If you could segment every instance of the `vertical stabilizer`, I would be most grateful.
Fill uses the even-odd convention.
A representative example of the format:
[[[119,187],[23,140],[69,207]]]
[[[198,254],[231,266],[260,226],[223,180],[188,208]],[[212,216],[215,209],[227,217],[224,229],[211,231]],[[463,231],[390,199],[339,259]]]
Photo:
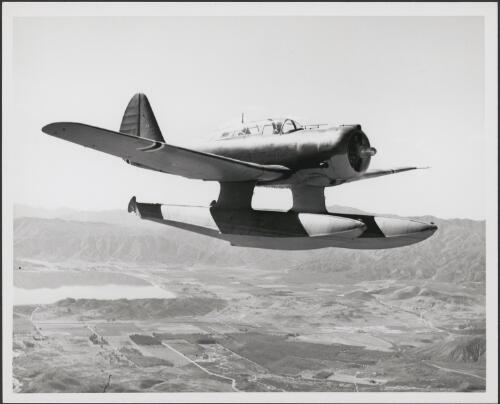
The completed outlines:
[[[126,134],[145,138],[156,141],[165,142],[149,102],[145,94],[139,93],[133,96],[126,109],[120,127],[120,132]]]

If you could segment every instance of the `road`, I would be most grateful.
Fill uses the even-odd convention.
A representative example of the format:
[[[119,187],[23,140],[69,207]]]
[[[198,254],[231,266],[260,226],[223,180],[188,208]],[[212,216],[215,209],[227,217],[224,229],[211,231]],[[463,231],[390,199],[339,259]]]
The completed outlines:
[[[108,347],[113,351],[117,358],[120,358],[126,361],[129,365],[133,367],[139,368],[141,367],[131,360],[125,355],[121,353],[117,347],[108,344]],[[95,333],[96,335],[102,339],[104,339],[102,335],[98,333],[96,329],[90,324],[86,323],[79,323],[81,324],[88,328],[91,333]]]
[[[40,307],[41,306],[37,306],[32,312],[30,316],[30,320],[34,325],[34,321],[33,316],[35,313]]]
[[[232,389],[237,392],[241,391],[236,387],[236,381],[235,379],[230,377],[217,374],[206,369],[185,355],[168,344],[164,342],[162,342],[162,346],[163,345],[171,350],[177,354],[181,356],[207,374],[228,380],[232,381],[231,382]]]
[[[421,361],[428,365],[444,371],[456,373],[465,375],[479,379],[486,382],[486,378],[479,376],[475,374],[460,370],[452,369],[440,366],[426,360]]]
[[[236,386],[236,380],[233,378],[215,373],[208,370],[203,367],[194,361],[166,343],[162,343],[162,344],[194,365],[207,374],[227,380],[231,382],[231,386],[234,391],[239,392],[240,390]],[[46,322],[49,324],[80,324],[87,327],[91,332],[99,336],[100,335],[96,330],[90,323],[80,322],[74,321],[76,322]],[[117,349],[114,349],[116,355],[125,359],[129,362],[129,364],[135,367],[139,366],[133,362],[120,353]],[[38,305],[31,314],[30,319],[36,328],[38,329],[33,318],[34,313],[39,309]],[[45,322],[37,322],[42,324]]]
[[[436,326],[429,320],[423,316],[422,312],[416,312],[383,302],[380,298],[376,297],[375,296],[376,301],[381,305],[392,310],[402,311],[415,316],[428,327],[438,332],[442,333],[446,333],[450,334],[449,331],[440,328]]]

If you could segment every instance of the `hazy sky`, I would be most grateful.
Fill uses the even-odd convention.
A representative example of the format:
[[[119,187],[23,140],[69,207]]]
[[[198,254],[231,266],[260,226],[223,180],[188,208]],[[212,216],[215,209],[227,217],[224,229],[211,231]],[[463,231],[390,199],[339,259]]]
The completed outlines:
[[[466,217],[480,219],[485,217],[484,46],[482,17],[66,17],[53,18],[15,18],[13,43],[14,105],[15,130],[5,134],[4,155],[16,183],[13,198],[15,202],[44,207],[70,206],[79,209],[125,209],[132,194],[140,201],[150,202],[207,204],[218,195],[218,184],[190,180],[132,167],[119,159],[44,135],[40,129],[47,123],[58,121],[77,121],[118,131],[125,107],[134,92],[147,93],[167,143],[181,144],[206,138],[228,121],[237,121],[243,111],[248,120],[287,115],[304,117],[307,123],[360,124],[379,153],[372,159],[371,168],[389,168],[407,165],[432,166],[430,170],[404,173],[327,189],[327,203],[350,206],[376,212],[411,216],[429,214],[445,217]],[[260,190],[256,192],[256,206],[291,206],[289,191]]]

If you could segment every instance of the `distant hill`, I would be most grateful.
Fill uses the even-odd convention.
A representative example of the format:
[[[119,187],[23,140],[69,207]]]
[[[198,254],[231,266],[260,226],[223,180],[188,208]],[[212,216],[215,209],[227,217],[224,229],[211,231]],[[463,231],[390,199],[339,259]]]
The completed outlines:
[[[386,250],[353,250],[334,248],[306,251],[275,251],[237,247],[232,247],[226,242],[163,225],[142,220],[123,211],[83,212],[67,210],[57,211],[62,217],[51,217],[48,211],[41,212],[43,217],[34,217],[36,209],[23,207],[14,211],[14,257],[16,261],[30,259],[61,263],[75,260],[93,263],[116,263],[181,265],[238,266],[271,269],[282,272],[287,272],[286,277],[290,282],[306,282],[310,281],[347,282],[362,280],[391,279],[428,279],[447,282],[485,282],[485,222],[465,219],[445,220],[429,216],[420,219],[435,222],[440,228],[431,238],[412,246]],[[331,211],[347,210],[342,207],[331,207]]]
[[[135,225],[144,221],[138,221],[136,217],[128,213],[125,208],[121,209],[94,211],[82,211],[65,207],[51,209],[34,207],[28,205],[16,204],[13,211],[14,219],[27,217],[70,220],[88,222],[100,222],[114,224],[122,224]],[[359,209],[337,205],[328,206],[329,211],[338,213],[371,214],[370,212],[366,212]],[[385,214],[383,216],[391,216]]]
[[[79,299],[67,298],[46,306],[40,311],[39,316],[45,318],[58,318],[69,313],[74,316],[89,316],[95,319],[109,319],[132,320],[161,319],[171,317],[204,315],[214,310],[222,310],[227,304],[224,300],[216,298],[200,297],[182,297],[184,298],[162,299],[126,299],[108,300],[104,306],[102,300],[90,299]]]
[[[99,222],[113,224],[125,224],[132,225],[138,222],[137,218],[133,215],[127,213],[126,209],[120,210],[83,211],[65,207],[51,209],[34,207],[28,205],[16,204],[14,206],[13,215],[14,219],[26,217],[67,220],[83,222]]]
[[[314,273],[323,277],[325,281],[332,281],[334,277],[340,281],[356,280],[397,279],[402,280],[425,279],[446,282],[485,282],[485,222],[465,219],[456,219],[446,220],[430,216],[426,216],[418,219],[435,222],[439,227],[437,232],[430,238],[414,245],[394,249],[365,251],[340,249],[328,249],[322,250],[322,254],[317,256],[311,255],[307,266],[297,262],[289,276],[303,282],[306,274]]]
[[[436,343],[428,347],[417,349],[416,351],[421,357],[438,361],[467,362],[478,362],[485,361],[486,345],[486,338],[482,336],[469,337],[451,337],[442,342]]]

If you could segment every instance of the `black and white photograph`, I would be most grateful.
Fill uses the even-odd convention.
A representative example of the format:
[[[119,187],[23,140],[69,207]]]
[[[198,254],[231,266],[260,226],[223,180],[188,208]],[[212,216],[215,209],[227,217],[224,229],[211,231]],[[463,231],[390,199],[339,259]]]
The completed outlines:
[[[2,270],[3,402],[498,402],[498,48],[497,3],[215,3],[3,3],[2,10]]]

